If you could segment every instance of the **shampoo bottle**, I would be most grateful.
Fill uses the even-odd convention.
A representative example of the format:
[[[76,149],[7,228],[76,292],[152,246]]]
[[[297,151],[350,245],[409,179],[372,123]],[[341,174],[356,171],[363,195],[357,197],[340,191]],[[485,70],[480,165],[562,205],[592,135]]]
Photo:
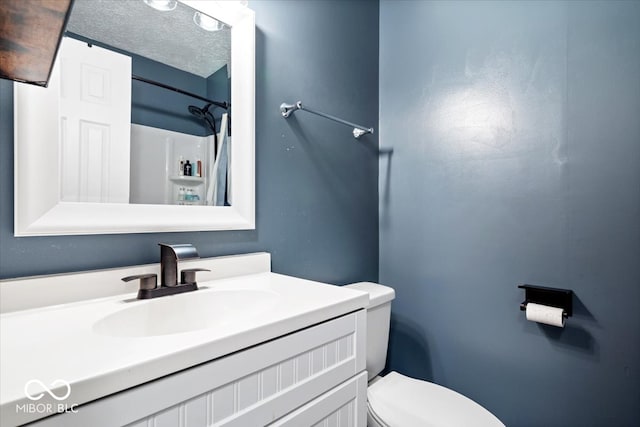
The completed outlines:
[[[187,176],[192,176],[192,166],[189,160],[186,160],[186,162],[184,166],[184,175]]]

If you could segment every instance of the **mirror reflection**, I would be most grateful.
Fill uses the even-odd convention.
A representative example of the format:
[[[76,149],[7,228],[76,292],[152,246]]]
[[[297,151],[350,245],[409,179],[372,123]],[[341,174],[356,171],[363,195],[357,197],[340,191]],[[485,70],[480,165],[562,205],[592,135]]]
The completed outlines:
[[[59,55],[61,73],[60,108],[61,138],[62,201],[146,204],[231,205],[229,155],[231,140],[230,76],[231,28],[226,24],[174,0],[130,0],[110,1],[76,0]]]

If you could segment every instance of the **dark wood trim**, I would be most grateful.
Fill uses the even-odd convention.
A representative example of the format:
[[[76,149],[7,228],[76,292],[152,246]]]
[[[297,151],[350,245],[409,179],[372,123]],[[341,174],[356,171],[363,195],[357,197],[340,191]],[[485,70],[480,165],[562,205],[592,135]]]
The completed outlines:
[[[43,86],[47,85],[63,33],[72,8],[73,0],[1,0],[0,5],[0,78],[8,79]]]

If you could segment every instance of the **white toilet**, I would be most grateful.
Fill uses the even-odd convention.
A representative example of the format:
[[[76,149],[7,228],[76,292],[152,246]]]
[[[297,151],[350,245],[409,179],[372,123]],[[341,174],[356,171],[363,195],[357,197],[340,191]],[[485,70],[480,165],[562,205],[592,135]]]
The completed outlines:
[[[393,371],[382,377],[377,376],[385,366],[390,324],[391,302],[395,296],[395,291],[389,287],[369,282],[361,282],[346,286],[369,293],[370,300],[367,310],[367,367],[369,383],[367,393],[368,406],[367,425],[371,427],[451,427],[455,426],[466,427],[504,427],[503,423],[487,410],[472,400],[452,390],[426,381],[410,378]]]

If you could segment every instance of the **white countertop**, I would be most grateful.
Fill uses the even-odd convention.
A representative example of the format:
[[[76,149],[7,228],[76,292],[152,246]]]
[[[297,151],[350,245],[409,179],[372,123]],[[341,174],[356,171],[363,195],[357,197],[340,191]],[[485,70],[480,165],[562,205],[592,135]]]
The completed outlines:
[[[144,337],[109,336],[96,331],[94,324],[107,316],[136,304],[148,304],[151,300],[135,300],[135,294],[126,294],[41,308],[12,312],[0,316],[0,409],[1,413],[0,424],[8,426],[24,423],[49,415],[15,410],[17,405],[33,403],[25,394],[25,384],[34,379],[48,386],[61,379],[69,383],[71,393],[67,399],[55,404],[79,405],[277,337],[365,307],[368,302],[368,294],[357,291],[269,272],[199,283],[198,295],[221,290],[258,289],[278,293],[278,298],[269,308],[247,319],[231,319],[222,326],[174,334]],[[194,293],[162,297],[177,300]],[[173,311],[170,316],[180,318]]]

